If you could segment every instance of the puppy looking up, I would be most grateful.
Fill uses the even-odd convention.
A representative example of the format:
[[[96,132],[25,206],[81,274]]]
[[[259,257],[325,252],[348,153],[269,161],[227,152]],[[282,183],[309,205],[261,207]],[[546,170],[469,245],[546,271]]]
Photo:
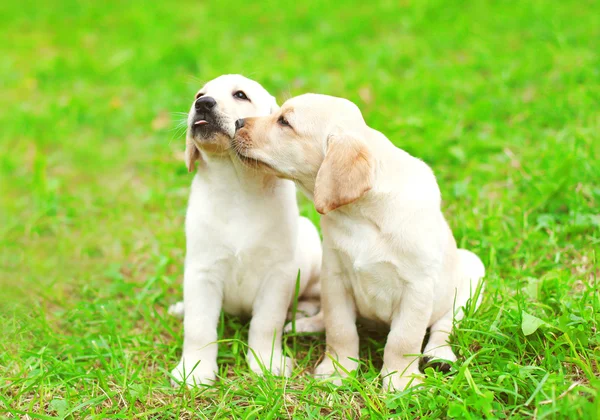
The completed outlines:
[[[294,183],[246,166],[231,156],[229,145],[236,129],[235,122],[242,117],[267,115],[278,109],[275,99],[258,83],[238,75],[224,75],[209,82],[197,93],[189,113],[185,156],[189,172],[199,160],[199,168],[193,180],[186,218],[186,251],[184,277],[184,342],[181,362],[172,372],[173,377],[190,385],[213,382],[217,371],[217,325],[221,309],[229,313],[252,315],[249,336],[248,364],[253,371],[260,373],[262,365],[274,374],[289,375],[292,367],[291,360],[283,356],[281,336],[288,309],[294,296],[298,269],[301,273],[300,296],[319,298],[318,280],[321,264],[321,246],[317,230],[308,219],[299,217]],[[305,305],[303,309],[314,314],[318,308]]]
[[[424,353],[432,359],[457,360],[447,342],[454,320],[462,317],[461,310],[484,275],[484,267],[479,258],[467,250],[457,249],[454,237],[442,213],[440,192],[433,172],[424,162],[395,147],[383,134],[367,126],[357,106],[347,100],[323,95],[307,94],[289,100],[275,114],[261,118],[247,118],[237,123],[239,130],[233,142],[238,157],[244,162],[259,162],[258,166],[267,172],[295,181],[314,201],[317,210],[322,214],[321,223],[324,241],[321,295],[324,316],[300,320],[304,322],[324,322],[329,356],[316,368],[315,375],[331,376],[337,373],[334,357],[347,372],[357,368],[359,341],[355,322],[357,315],[391,325],[384,352],[383,388],[399,390],[419,382],[417,360],[428,326],[432,329]],[[337,375],[346,375],[340,368]]]

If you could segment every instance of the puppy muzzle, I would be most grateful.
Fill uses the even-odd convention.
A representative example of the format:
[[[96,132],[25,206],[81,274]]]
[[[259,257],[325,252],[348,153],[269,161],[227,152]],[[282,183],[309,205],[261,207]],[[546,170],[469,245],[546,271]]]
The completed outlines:
[[[245,123],[245,120],[243,119],[239,119],[235,121],[235,128],[236,134],[238,130],[244,127]]]

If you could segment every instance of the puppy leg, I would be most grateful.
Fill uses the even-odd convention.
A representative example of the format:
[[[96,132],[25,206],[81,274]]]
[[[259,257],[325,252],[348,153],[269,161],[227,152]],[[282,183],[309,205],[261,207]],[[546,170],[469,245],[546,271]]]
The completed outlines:
[[[323,311],[321,311],[313,316],[297,319],[295,322],[295,333],[312,333],[321,332],[325,330]],[[293,325],[291,321],[284,327],[284,332],[288,333],[292,332]]]
[[[482,262],[476,255],[469,251],[462,249],[458,249],[457,252],[458,263],[456,276],[460,279],[459,286],[454,304],[455,308],[447,313],[431,326],[430,336],[424,352],[426,363],[434,363],[437,369],[446,372],[450,369],[450,365],[443,361],[456,362],[456,357],[449,344],[449,339],[453,326],[453,320],[460,321],[464,314],[464,308],[467,303],[468,299],[472,298],[485,274],[485,269]],[[484,294],[480,293],[477,300],[474,304],[478,307]]]
[[[214,282],[214,273],[209,273],[198,267],[191,265],[185,269],[184,288],[184,339],[182,359],[179,364],[172,372],[174,379],[173,385],[177,386],[177,382],[184,382],[190,386],[213,383],[218,370],[217,363],[217,326],[222,304],[222,297],[221,282]]]
[[[303,300],[299,302],[298,301],[297,312],[305,317],[311,317],[315,315],[319,312],[320,308],[320,300]]]
[[[311,317],[315,315],[319,312],[320,308],[320,300],[310,299],[312,300],[302,300],[298,301],[296,309],[296,314],[295,318],[296,320],[307,317]],[[292,307],[289,308],[286,320],[290,320],[293,318]]]
[[[317,230],[310,220],[300,216],[298,227],[298,245],[296,259],[296,263],[300,268],[301,279],[300,279],[302,291],[298,297],[298,301],[296,319],[303,317],[311,317],[317,314],[320,309],[320,296],[321,292],[320,283],[320,277],[322,262],[322,250],[321,241]],[[288,319],[292,319],[291,307]]]
[[[311,279],[311,280],[307,288],[303,294],[302,293],[302,298],[313,299],[320,299],[321,293],[321,285],[319,279],[320,274],[320,270],[319,269],[319,274],[316,275],[316,279]]]
[[[309,283],[306,290],[299,296],[296,311],[296,320],[305,317],[311,317],[315,315],[320,311],[321,305],[321,298],[320,300],[321,288],[319,278],[320,270],[320,266],[318,270],[312,270],[319,272],[318,274],[313,273],[311,277],[308,281]],[[293,315],[292,312],[292,307],[290,307],[287,319],[291,320]]]
[[[444,361],[452,362],[456,361],[456,357],[449,344],[449,336],[451,332],[453,324],[453,311],[450,311],[431,326],[429,339],[424,351],[424,362],[434,364],[437,369],[444,372],[448,372],[450,368],[450,365]]]
[[[425,336],[432,310],[433,296],[432,292],[424,288],[413,290],[407,288],[400,305],[400,310],[398,314],[393,320],[384,350],[384,364],[382,369],[383,385],[384,391],[402,391],[408,386],[414,386],[422,382],[418,377],[412,377],[419,374],[418,361],[423,340]]]
[[[259,293],[254,305],[252,319],[250,324],[249,337],[248,363],[251,370],[258,374],[263,374],[263,367],[274,375],[290,377],[292,370],[292,359],[283,356],[282,345],[282,332],[286,317],[288,306],[293,292],[292,287],[281,280],[285,275],[278,271],[276,275],[272,276],[275,280],[268,281]]]
[[[322,283],[322,295],[323,315],[326,332],[327,353],[324,359],[315,370],[315,376],[329,376],[338,375],[344,378],[351,371],[356,370],[358,366],[359,350],[359,339],[356,324],[356,310],[354,300],[339,274],[344,272],[334,251],[325,249]]]

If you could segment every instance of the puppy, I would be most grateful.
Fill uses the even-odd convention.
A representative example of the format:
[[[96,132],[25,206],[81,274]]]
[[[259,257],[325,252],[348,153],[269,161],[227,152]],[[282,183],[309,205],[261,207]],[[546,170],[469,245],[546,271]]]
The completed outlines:
[[[291,360],[282,353],[282,330],[288,309],[295,293],[298,272],[300,271],[300,297],[318,298],[322,250],[318,231],[308,219],[300,217],[296,199],[296,188],[292,182],[241,164],[230,153],[230,140],[236,131],[235,122],[242,117],[267,115],[278,109],[275,99],[258,83],[238,75],[224,75],[207,83],[197,94],[189,112],[185,156],[188,170],[193,172],[196,160],[200,163],[192,184],[185,224],[187,248],[184,275],[184,341],[181,362],[171,373],[175,381],[191,385],[213,383],[217,370],[217,325],[222,308],[227,313],[252,316],[249,333],[248,364],[255,373],[262,373],[261,365],[273,374],[289,376],[292,366]],[[308,304],[300,307],[311,315],[317,312],[318,307]],[[179,304],[171,312],[182,312]]]
[[[368,127],[356,105],[344,99],[314,94],[306,94],[289,100],[274,114],[261,118],[247,118],[237,123],[239,129],[232,144],[241,162],[254,163],[265,171],[296,182],[313,201],[320,214],[323,237],[323,270],[321,283],[322,315],[301,322],[325,322],[328,355],[316,369],[315,374],[321,376],[343,375],[357,368],[359,341],[355,322],[357,315],[390,325],[390,330],[384,352],[383,389],[400,390],[420,382],[417,359],[428,327],[431,335],[423,353],[429,358],[451,361],[457,360],[447,343],[454,321],[462,317],[462,309],[484,275],[484,266],[478,257],[467,250],[457,249],[454,237],[440,209],[441,199],[435,176],[426,164],[394,146],[383,134]]]

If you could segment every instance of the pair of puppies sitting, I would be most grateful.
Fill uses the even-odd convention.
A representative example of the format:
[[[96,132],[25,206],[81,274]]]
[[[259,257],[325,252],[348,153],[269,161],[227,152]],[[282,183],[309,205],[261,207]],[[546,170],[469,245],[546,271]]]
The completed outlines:
[[[315,370],[315,376],[342,376],[358,367],[359,345],[356,322],[358,316],[391,326],[384,351],[382,377],[384,390],[400,390],[419,383],[418,356],[428,328],[430,332],[423,356],[442,361],[457,360],[447,342],[454,322],[462,317],[462,310],[484,275],[484,266],[476,255],[458,247],[441,210],[440,192],[434,174],[424,162],[395,147],[384,135],[367,126],[358,107],[345,99],[308,93],[288,100],[279,109],[274,98],[257,83],[237,75],[224,75],[206,84],[196,96],[188,118],[186,161],[190,172],[199,160],[199,167],[193,182],[186,220],[187,252],[185,262],[183,304],[176,304],[171,311],[184,316],[184,339],[182,360],[172,373],[174,380],[192,385],[214,382],[217,371],[217,325],[221,309],[232,314],[250,314],[248,362],[252,371],[290,376],[293,362],[282,353],[282,332],[299,279],[299,311],[307,316],[296,321],[296,330],[304,332],[326,331],[327,353]],[[308,220],[299,216],[294,183],[311,199],[322,216],[323,250],[316,229]]]

